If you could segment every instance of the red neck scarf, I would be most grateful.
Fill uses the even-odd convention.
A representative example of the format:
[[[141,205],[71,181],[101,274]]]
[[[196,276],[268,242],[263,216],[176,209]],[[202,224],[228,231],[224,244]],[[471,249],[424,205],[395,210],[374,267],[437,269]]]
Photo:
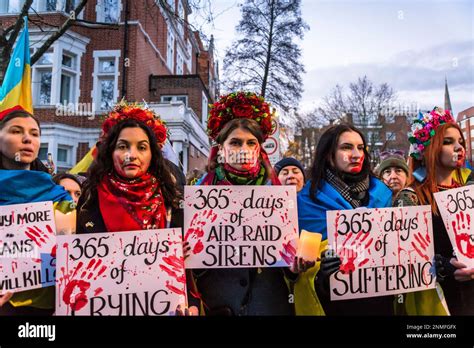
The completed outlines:
[[[143,230],[155,228],[158,229],[166,227],[166,217],[167,213],[160,187],[158,180],[152,175],[147,173],[140,177],[132,180],[125,180],[114,174],[108,173],[102,180],[98,187],[99,207],[106,227],[108,232]]]

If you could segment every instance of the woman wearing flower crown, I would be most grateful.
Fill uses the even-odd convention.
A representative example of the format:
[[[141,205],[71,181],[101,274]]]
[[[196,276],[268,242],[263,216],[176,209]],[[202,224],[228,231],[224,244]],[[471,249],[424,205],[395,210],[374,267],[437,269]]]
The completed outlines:
[[[431,112],[423,114],[421,112],[412,124],[412,133],[409,138],[411,143],[410,154],[410,169],[412,174],[407,188],[401,191],[394,201],[395,206],[432,205],[432,216],[437,277],[441,284],[449,310],[452,315],[474,315],[474,268],[468,269],[453,256],[453,248],[438,209],[433,193],[463,186],[468,181],[472,181],[472,174],[469,169],[463,168],[465,160],[465,140],[459,126],[448,111],[435,107]],[[407,314],[442,314],[436,308],[434,302],[421,297],[427,293],[423,291],[407,295],[407,300],[412,302],[411,310],[407,308]]]
[[[182,215],[178,209],[179,195],[169,167],[164,160],[160,147],[166,141],[167,133],[165,125],[153,112],[138,105],[121,102],[108,116],[102,127],[103,132],[96,159],[90,167],[88,180],[84,184],[83,192],[78,203],[77,233],[128,231],[182,226]]]
[[[219,101],[212,105],[208,122],[208,133],[216,143],[211,152],[208,171],[196,185],[280,185],[279,181],[270,164],[262,145],[272,131],[272,117],[274,112],[270,112],[270,106],[262,97],[250,92],[236,92],[221,97]],[[207,315],[294,315],[294,309],[289,297],[289,290],[285,282],[284,275],[293,280],[310,265],[301,259],[296,259],[290,270],[279,268],[248,268],[193,270],[194,286],[190,290],[190,301],[200,299]],[[185,254],[190,248],[185,248]]]

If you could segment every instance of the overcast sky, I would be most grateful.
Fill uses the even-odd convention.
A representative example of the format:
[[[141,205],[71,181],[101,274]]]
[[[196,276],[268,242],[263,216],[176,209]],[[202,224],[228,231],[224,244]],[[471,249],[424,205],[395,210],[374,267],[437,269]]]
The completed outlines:
[[[444,81],[447,76],[453,110],[456,114],[474,104],[474,0],[462,0],[437,1],[433,0],[344,0],[302,0],[302,15],[310,28],[301,44],[306,72],[304,76],[304,92],[300,107],[306,110],[319,105],[323,97],[337,84],[345,85],[361,76],[365,75],[378,84],[386,81],[397,93],[399,101],[406,104],[416,102],[422,109],[428,109],[436,105],[444,106]],[[239,0],[211,0],[215,18],[213,27],[209,25],[202,27],[206,35],[214,35],[222,75],[222,60],[228,47],[236,37],[235,27],[240,19]]]

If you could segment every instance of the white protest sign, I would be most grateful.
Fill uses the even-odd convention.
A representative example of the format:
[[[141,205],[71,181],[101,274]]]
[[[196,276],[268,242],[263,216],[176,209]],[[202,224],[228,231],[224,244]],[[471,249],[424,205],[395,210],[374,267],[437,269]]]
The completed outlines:
[[[455,189],[452,189],[441,192],[434,193],[434,196],[456,256],[459,261],[463,263],[469,268],[474,267],[474,221],[471,220],[474,216],[474,186],[471,185]]]
[[[192,253],[186,261],[186,268],[233,268],[256,267],[286,267],[292,263],[295,256],[298,236],[298,224],[295,186],[185,186],[184,239],[190,243]]]
[[[78,235],[58,236],[56,295],[56,315],[87,315],[91,316],[104,315],[129,316],[150,315],[173,315],[178,304],[186,302],[186,282],[182,249],[181,228],[111,233],[99,233]]]
[[[55,247],[56,243],[54,214],[52,201],[35,203],[0,206],[0,293],[2,294],[8,291],[16,292],[45,287],[53,286],[55,281]]]
[[[372,209],[358,209],[334,211],[327,211],[327,223],[329,248],[333,249],[341,259],[342,263],[339,270],[331,276],[330,282],[331,288],[331,300],[339,300],[370,297],[389,295],[430,289],[435,287],[435,276],[432,265],[434,254],[434,248],[430,206]]]

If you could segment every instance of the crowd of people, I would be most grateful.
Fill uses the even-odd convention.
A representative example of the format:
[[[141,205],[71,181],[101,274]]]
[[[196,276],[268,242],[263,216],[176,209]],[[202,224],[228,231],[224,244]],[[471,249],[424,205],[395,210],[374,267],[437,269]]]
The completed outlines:
[[[19,106],[0,112],[0,206],[53,200],[55,209],[61,212],[75,210],[76,224],[72,233],[95,233],[183,227],[183,210],[181,204],[185,185],[295,185],[298,199],[298,222],[300,230],[322,233],[321,256],[316,262],[296,257],[290,267],[203,269],[186,270],[189,307],[176,309],[178,315],[443,315],[474,315],[474,271],[457,260],[434,198],[434,193],[466,185],[474,181],[471,171],[465,167],[465,138],[449,111],[438,108],[418,116],[413,123],[409,161],[400,151],[381,153],[379,165],[373,170],[364,133],[352,125],[340,124],[329,127],[321,137],[315,152],[312,167],[306,170],[296,158],[284,158],[272,166],[262,145],[271,133],[274,111],[262,97],[250,92],[236,92],[222,97],[211,107],[208,124],[208,132],[213,144],[206,171],[194,169],[185,177],[179,168],[164,157],[161,149],[168,136],[166,126],[154,112],[139,104],[119,103],[104,121],[94,161],[84,176],[61,173],[52,177],[38,157],[41,140],[41,125],[37,118]],[[326,212],[333,210],[410,206],[431,205],[435,253],[434,263],[439,286],[435,289],[404,294],[401,302],[392,295],[349,300],[331,301],[329,295],[329,279],[340,267],[341,259],[328,244]],[[0,315],[51,315],[54,311],[54,287],[0,295]],[[186,258],[189,254],[189,246],[185,242],[182,249]]]

